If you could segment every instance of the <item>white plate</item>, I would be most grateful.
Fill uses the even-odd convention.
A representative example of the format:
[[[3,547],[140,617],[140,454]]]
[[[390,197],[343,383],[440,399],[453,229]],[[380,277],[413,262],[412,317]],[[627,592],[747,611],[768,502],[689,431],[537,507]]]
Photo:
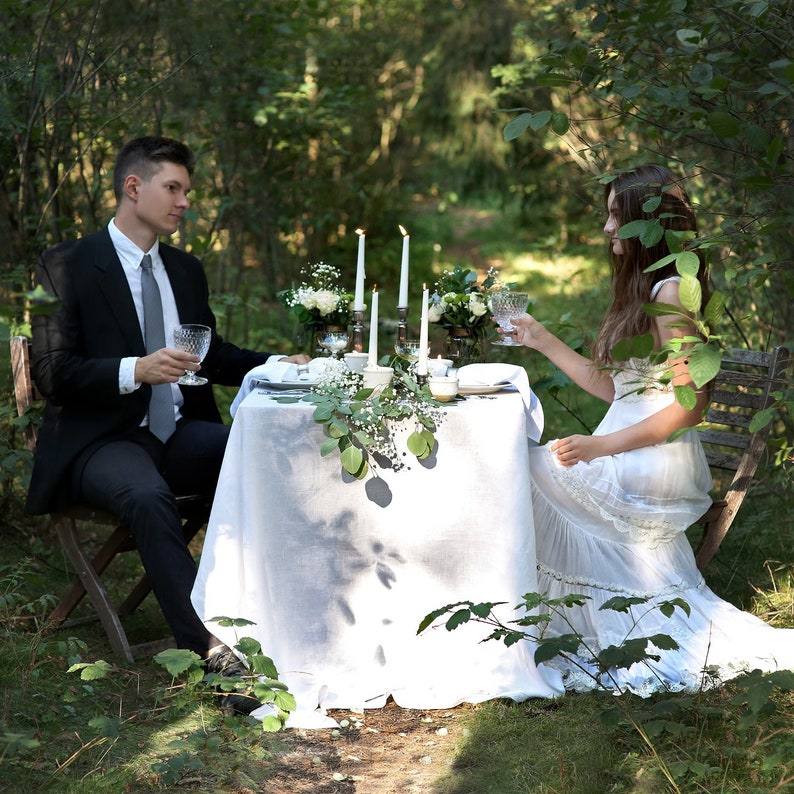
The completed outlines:
[[[316,383],[316,381],[308,381],[304,380],[298,381],[289,381],[273,382],[266,379],[257,378],[255,382],[258,387],[276,391],[301,389],[310,390]]]
[[[491,385],[475,384],[470,385],[460,384],[458,388],[458,394],[463,395],[479,395],[496,393],[506,388],[512,384],[509,383]]]

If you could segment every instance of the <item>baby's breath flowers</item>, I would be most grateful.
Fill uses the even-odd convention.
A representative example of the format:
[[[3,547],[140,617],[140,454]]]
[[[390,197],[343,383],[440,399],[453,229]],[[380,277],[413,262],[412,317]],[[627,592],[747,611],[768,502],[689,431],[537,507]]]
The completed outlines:
[[[395,434],[401,429],[408,432],[406,443],[408,451],[421,461],[432,453],[436,442],[434,433],[443,415],[443,406],[435,400],[426,388],[421,388],[412,377],[397,364],[392,382],[388,387],[375,390],[363,387],[363,376],[350,371],[343,362],[332,360],[326,364],[311,392],[301,399],[315,406],[313,418],[316,422],[325,425],[327,437],[320,448],[320,454],[324,456],[338,450],[343,469],[357,479],[364,479],[373,464],[398,470],[405,466],[403,453],[397,447]]]
[[[347,326],[351,319],[351,302],[354,296],[339,285],[341,275],[339,270],[323,261],[301,270],[302,281],[295,287],[278,293],[278,297],[286,308],[304,325],[328,325]]]

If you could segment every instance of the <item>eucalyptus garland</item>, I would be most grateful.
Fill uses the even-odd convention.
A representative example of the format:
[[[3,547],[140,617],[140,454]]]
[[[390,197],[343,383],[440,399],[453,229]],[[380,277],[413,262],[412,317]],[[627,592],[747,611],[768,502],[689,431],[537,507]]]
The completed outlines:
[[[426,386],[422,388],[410,373],[403,368],[398,361],[394,361],[394,376],[390,385],[384,388],[364,388],[362,375],[351,372],[343,362],[329,360],[311,391],[300,398],[280,398],[284,402],[302,401],[314,405],[313,420],[325,426],[326,438],[319,451],[323,457],[338,451],[343,469],[358,480],[364,478],[374,464],[400,471],[405,465],[404,459],[395,442],[395,429],[404,422],[415,423],[406,440],[407,450],[419,460],[429,458],[436,444],[435,432],[443,416],[444,406],[433,398]]]

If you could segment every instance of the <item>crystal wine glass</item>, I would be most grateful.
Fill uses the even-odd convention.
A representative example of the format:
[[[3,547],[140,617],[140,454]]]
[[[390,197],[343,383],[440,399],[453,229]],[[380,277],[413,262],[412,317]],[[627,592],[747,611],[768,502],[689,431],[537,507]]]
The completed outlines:
[[[526,311],[529,300],[528,293],[504,290],[492,293],[490,297],[493,316],[504,334],[510,334],[514,329],[510,319],[521,315]],[[508,336],[498,341],[492,343],[496,345],[509,346],[522,346]]]
[[[193,354],[199,357],[199,362],[203,361],[209,349],[211,338],[211,330],[208,326],[197,324],[182,324],[174,330],[174,345],[176,349]],[[185,374],[177,381],[181,385],[193,386],[207,384],[207,378],[197,376],[193,370],[186,370]]]
[[[397,355],[410,363],[414,363],[418,360],[420,353],[420,341],[416,339],[402,339],[395,342],[394,348]]]
[[[329,350],[333,358],[340,359],[343,351],[347,348],[350,337],[348,331],[327,331],[319,337],[319,342],[322,347]]]

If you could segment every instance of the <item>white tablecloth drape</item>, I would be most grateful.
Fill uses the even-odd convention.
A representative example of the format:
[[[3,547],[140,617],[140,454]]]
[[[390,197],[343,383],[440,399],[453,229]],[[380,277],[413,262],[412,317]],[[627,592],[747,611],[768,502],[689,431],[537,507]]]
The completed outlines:
[[[192,597],[194,606],[205,622],[221,616],[252,620],[256,625],[234,630],[207,623],[215,634],[232,646],[241,636],[257,637],[299,703],[287,726],[308,727],[334,724],[323,716],[325,708],[379,708],[391,694],[396,703],[408,708],[435,709],[500,697],[522,700],[532,696],[553,697],[564,691],[555,672],[535,667],[529,642],[508,648],[494,641],[480,642],[489,629],[472,624],[450,632],[443,628],[416,633],[421,619],[434,609],[460,600],[508,602],[500,617],[510,621],[523,594],[536,589],[534,542],[528,474],[526,416],[522,396],[512,391],[449,405],[436,435],[439,445],[429,460],[420,463],[408,453],[404,470],[376,469],[362,482],[343,474],[337,455],[319,456],[324,430],[312,420],[312,407],[304,403],[286,406],[255,390],[241,402],[234,420]]]

